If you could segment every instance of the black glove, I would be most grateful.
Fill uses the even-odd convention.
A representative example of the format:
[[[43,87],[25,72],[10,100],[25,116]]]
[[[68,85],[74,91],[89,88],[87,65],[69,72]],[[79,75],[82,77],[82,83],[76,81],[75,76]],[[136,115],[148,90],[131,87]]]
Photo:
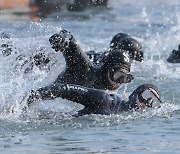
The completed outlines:
[[[71,33],[65,30],[61,30],[59,33],[52,35],[49,39],[50,45],[51,43],[53,50],[54,48],[56,52],[58,51],[62,51],[62,52],[67,49],[68,49],[70,42],[74,41],[73,37]]]

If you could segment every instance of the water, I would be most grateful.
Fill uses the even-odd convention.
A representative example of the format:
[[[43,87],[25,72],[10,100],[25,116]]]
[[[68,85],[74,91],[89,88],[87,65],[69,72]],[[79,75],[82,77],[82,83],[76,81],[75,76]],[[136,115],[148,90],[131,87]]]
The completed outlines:
[[[0,31],[9,34],[12,39],[0,39],[1,44],[9,44],[12,49],[11,54],[4,53],[4,48],[0,47],[0,112],[0,153],[4,154],[19,153],[33,154],[40,153],[48,154],[57,153],[126,153],[179,153],[180,129],[180,94],[180,64],[169,64],[166,60],[172,50],[177,48],[180,41],[180,15],[179,8],[180,0],[159,0],[155,1],[147,0],[143,1],[139,0],[132,1],[128,0],[124,1],[111,0],[108,8],[99,9],[97,8],[88,9],[82,12],[55,12],[38,22],[33,22],[27,14],[21,16],[15,15],[11,15],[7,18],[3,12],[0,16]],[[66,29],[74,35],[83,50],[90,50],[103,51],[108,49],[111,38],[118,32],[124,32],[131,35],[141,42],[145,50],[145,61],[142,63],[134,63],[132,67],[132,73],[136,78],[130,84],[122,86],[117,92],[122,98],[127,99],[128,95],[139,85],[145,83],[153,83],[160,89],[162,98],[164,105],[160,109],[148,111],[143,113],[133,112],[107,116],[97,115],[91,115],[75,118],[71,117],[70,113],[76,111],[83,106],[63,100],[59,98],[49,101],[44,101],[36,105],[25,115],[21,114],[21,105],[26,102],[20,102],[23,98],[30,90],[47,85],[52,82],[63,69],[65,65],[61,53],[55,53],[51,48],[48,41],[49,37],[61,29]],[[50,63],[42,69],[35,67],[31,70],[29,68],[32,62],[32,56],[38,53],[43,53],[51,59]]]

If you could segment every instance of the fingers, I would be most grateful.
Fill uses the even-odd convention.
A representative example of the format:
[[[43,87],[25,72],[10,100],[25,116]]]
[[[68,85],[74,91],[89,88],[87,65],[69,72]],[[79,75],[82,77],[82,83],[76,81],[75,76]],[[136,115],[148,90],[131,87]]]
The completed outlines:
[[[72,39],[73,37],[70,32],[66,31],[67,30],[63,30],[58,33],[53,35],[49,38],[50,45],[51,44],[53,49],[57,52],[58,51],[63,51],[69,47],[69,43]]]
[[[51,36],[49,40],[50,44],[51,44],[53,49],[55,49],[55,51],[57,51],[61,50],[62,47],[63,49],[63,45],[62,45],[64,41],[64,39],[60,36],[62,35],[56,34],[55,34]]]

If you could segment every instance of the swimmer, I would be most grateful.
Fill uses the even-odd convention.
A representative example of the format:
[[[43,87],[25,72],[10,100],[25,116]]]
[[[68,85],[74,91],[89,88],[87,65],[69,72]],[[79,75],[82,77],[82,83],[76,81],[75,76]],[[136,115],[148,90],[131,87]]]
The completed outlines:
[[[120,49],[115,49],[110,52],[104,57],[102,62],[98,65],[90,60],[86,53],[82,51],[78,44],[77,45],[75,38],[70,34],[72,33],[65,31],[67,30],[61,30],[60,33],[52,35],[49,40],[52,47],[57,52],[62,52],[63,55],[65,59],[66,65],[65,70],[62,72],[60,74],[52,85],[52,88],[54,85],[58,85],[61,83],[72,84],[84,86],[86,87],[99,89],[106,90],[114,90],[120,87],[121,84],[125,83],[129,83],[133,78],[133,77],[130,73],[130,69],[132,60],[131,59],[129,54],[128,51]],[[116,76],[116,78],[113,77]]]
[[[171,63],[180,63],[180,46],[179,44],[178,50],[173,50],[169,57],[168,57],[167,61]]]
[[[81,116],[89,114],[98,114],[105,115],[116,114],[121,113],[125,111],[138,110],[145,111],[150,108],[157,108],[161,107],[162,101],[161,103],[160,95],[157,88],[153,85],[149,84],[145,84],[140,86],[135,90],[133,92],[129,97],[129,101],[123,101],[118,95],[114,94],[107,93],[106,91],[92,88],[89,88],[77,85],[69,84],[59,84],[59,85],[54,87],[54,88],[49,87],[41,88],[36,91],[32,91],[27,101],[28,105],[28,107],[32,106],[34,103],[45,99],[52,99],[58,97],[77,103],[81,104],[85,107],[81,110],[79,110],[77,114],[73,115],[74,116]]]
[[[119,96],[117,95],[107,93],[105,90],[113,90],[117,89],[124,83],[128,83],[132,81],[134,77],[130,74],[130,70],[132,59],[129,52],[125,50],[117,48],[113,49],[104,57],[102,63],[98,66],[90,61],[87,55],[82,51],[72,35],[68,32],[66,30],[62,30],[59,34],[55,34],[51,36],[49,40],[52,47],[57,52],[62,52],[66,62],[66,67],[64,71],[58,76],[54,83],[48,86],[41,88],[37,90],[32,90],[30,95],[27,101],[27,107],[29,107],[35,102],[42,100],[50,100],[59,97],[84,105],[85,107],[84,109],[78,112],[78,116],[86,114],[112,114],[117,113],[121,111],[128,111],[132,109],[140,109],[152,107],[160,105],[160,96],[157,89],[155,86],[147,84],[139,87],[134,91],[127,102],[121,100]]]
[[[110,43],[110,46],[108,51],[103,52],[99,52],[91,51],[85,53],[89,56],[90,60],[94,62],[95,63],[100,63],[102,62],[104,57],[110,52],[116,49],[121,49],[127,51],[130,56],[131,60],[133,60],[137,61],[142,62],[142,61],[144,57],[144,52],[142,48],[142,45],[135,39],[129,36],[128,34],[124,33],[117,33],[112,39]]]

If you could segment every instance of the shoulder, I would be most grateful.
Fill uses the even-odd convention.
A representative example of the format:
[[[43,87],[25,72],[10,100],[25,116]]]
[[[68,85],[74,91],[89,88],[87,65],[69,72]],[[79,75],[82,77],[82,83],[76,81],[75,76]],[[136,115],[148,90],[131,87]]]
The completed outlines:
[[[103,52],[96,52],[93,50],[89,51],[86,52],[86,53],[88,56],[89,60],[95,64],[99,64],[102,63],[103,60],[106,55],[107,51]]]

